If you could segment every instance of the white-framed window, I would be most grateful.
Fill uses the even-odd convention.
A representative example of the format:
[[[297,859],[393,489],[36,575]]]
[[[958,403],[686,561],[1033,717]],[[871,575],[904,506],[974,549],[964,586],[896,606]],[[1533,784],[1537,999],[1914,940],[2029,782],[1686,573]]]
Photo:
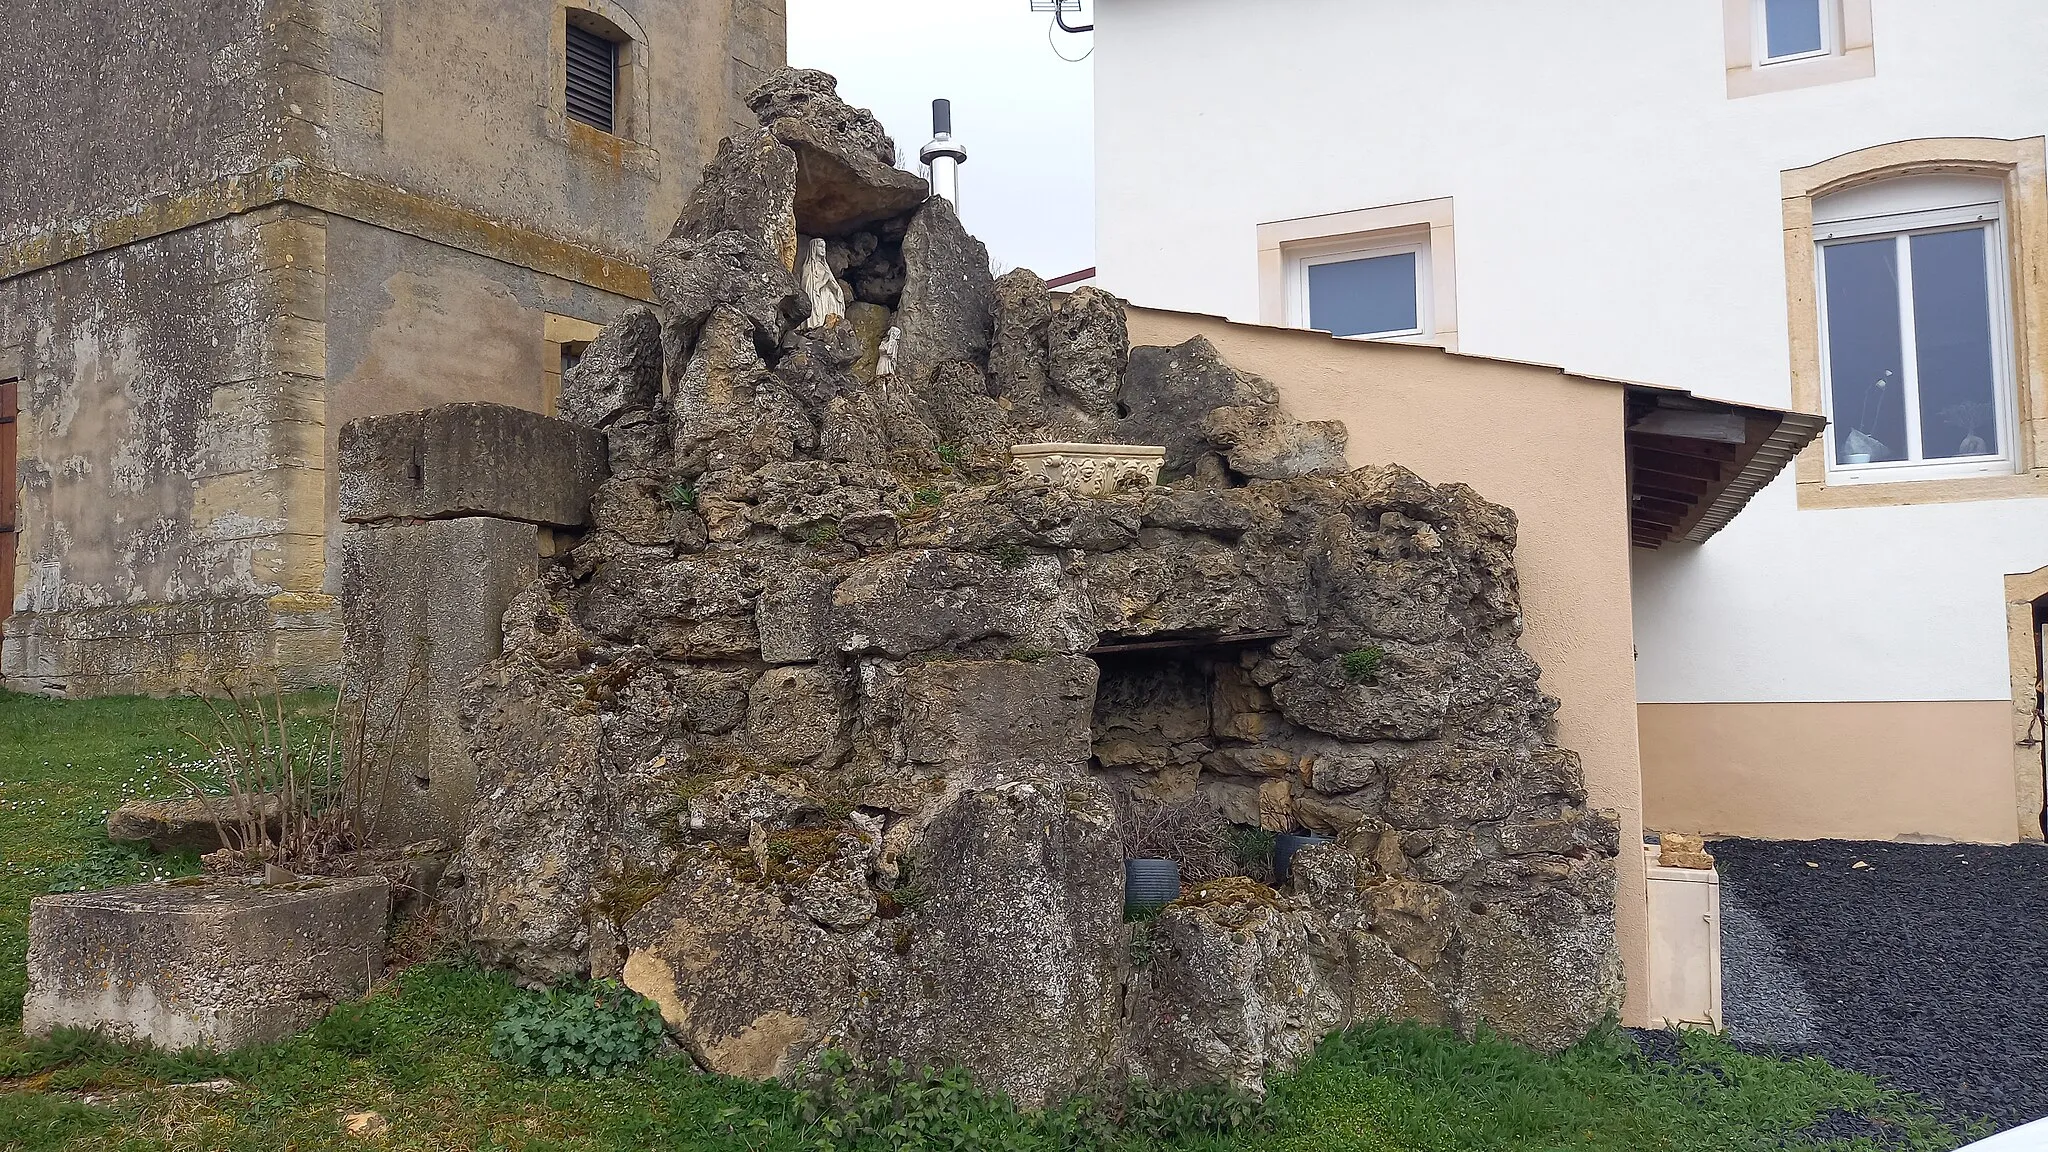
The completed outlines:
[[[1432,311],[1433,296],[1430,241],[1426,231],[1407,237],[1395,237],[1362,245],[1355,241],[1311,246],[1289,246],[1288,305],[1290,324],[1329,332],[1339,337],[1363,339],[1428,338],[1434,330]]]
[[[2018,465],[2012,314],[2004,237],[2003,184],[1997,179],[1962,176],[1921,176],[1896,179],[1823,197],[1813,204],[1824,408],[1830,421],[1826,458],[1830,484],[2013,473]]]
[[[1755,41],[1755,61],[1759,66],[1833,55],[1842,29],[1838,0],[1753,0],[1752,28]]]

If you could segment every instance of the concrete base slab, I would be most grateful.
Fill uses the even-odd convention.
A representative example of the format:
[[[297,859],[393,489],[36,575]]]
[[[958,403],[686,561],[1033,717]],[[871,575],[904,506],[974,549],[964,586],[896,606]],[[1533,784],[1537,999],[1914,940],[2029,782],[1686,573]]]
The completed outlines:
[[[199,1046],[223,1051],[284,1038],[314,1023],[338,1002],[359,999],[381,975],[389,888],[382,878],[354,878],[260,887],[237,881],[153,884],[33,899],[22,1030],[35,1037],[62,1028],[98,1029],[111,1038],[173,1050]]]

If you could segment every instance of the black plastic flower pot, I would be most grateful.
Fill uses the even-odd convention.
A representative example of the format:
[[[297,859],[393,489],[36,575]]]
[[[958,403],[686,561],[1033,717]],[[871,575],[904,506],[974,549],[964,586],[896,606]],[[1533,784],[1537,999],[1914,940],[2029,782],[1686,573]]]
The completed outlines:
[[[1148,910],[1162,907],[1180,898],[1181,886],[1177,866],[1171,859],[1126,859],[1125,864],[1125,905],[1127,909]]]
[[[1300,850],[1314,846],[1333,844],[1334,840],[1330,837],[1308,834],[1279,833],[1275,836],[1272,858],[1272,866],[1276,885],[1289,883],[1292,859]]]

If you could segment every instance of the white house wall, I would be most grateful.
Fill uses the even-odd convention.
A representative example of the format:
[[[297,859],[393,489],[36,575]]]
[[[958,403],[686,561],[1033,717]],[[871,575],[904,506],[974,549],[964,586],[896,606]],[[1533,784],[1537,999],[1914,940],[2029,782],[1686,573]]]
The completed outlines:
[[[1650,381],[1732,400],[1791,407],[1781,173],[1864,147],[1923,137],[2025,138],[2048,134],[2048,8],[2038,0],[1872,0],[1876,76],[1730,99],[1722,0],[1280,0],[1100,0],[1097,22],[1098,267],[1102,286],[1153,306],[1260,319],[1257,224],[1443,197],[1454,199],[1458,346],[1466,353],[1560,364],[1576,372]],[[1909,706],[1978,701],[1965,724],[2004,731],[2010,699],[2004,576],[2048,566],[2048,500],[2018,499],[1859,509],[1800,509],[1787,474],[1710,543],[1634,554],[1639,698],[1646,705],[1900,704],[1878,723],[1910,728],[1929,719]],[[1992,756],[1974,728],[1952,742],[1968,765],[1848,764],[1838,770],[1894,774],[1908,798],[1960,772],[1980,794],[2002,770],[2005,808],[1996,822],[1928,816],[1929,827],[1859,827],[1859,833],[2012,839],[2012,741]],[[1645,721],[1645,807],[1655,821],[1658,765]],[[1807,830],[1831,835],[1823,812]],[[1730,745],[1726,757],[1769,755]],[[1693,823],[1748,819],[1720,812]],[[1853,799],[1805,799],[1821,809]]]

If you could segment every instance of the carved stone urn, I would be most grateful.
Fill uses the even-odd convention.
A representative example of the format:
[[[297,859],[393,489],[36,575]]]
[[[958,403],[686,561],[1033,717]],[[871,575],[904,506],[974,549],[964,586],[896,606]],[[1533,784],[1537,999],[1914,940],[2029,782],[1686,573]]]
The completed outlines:
[[[1034,443],[1013,446],[1011,453],[1014,464],[1025,472],[1092,496],[1107,496],[1122,490],[1148,487],[1157,484],[1167,450],[1162,446],[1118,444]]]

